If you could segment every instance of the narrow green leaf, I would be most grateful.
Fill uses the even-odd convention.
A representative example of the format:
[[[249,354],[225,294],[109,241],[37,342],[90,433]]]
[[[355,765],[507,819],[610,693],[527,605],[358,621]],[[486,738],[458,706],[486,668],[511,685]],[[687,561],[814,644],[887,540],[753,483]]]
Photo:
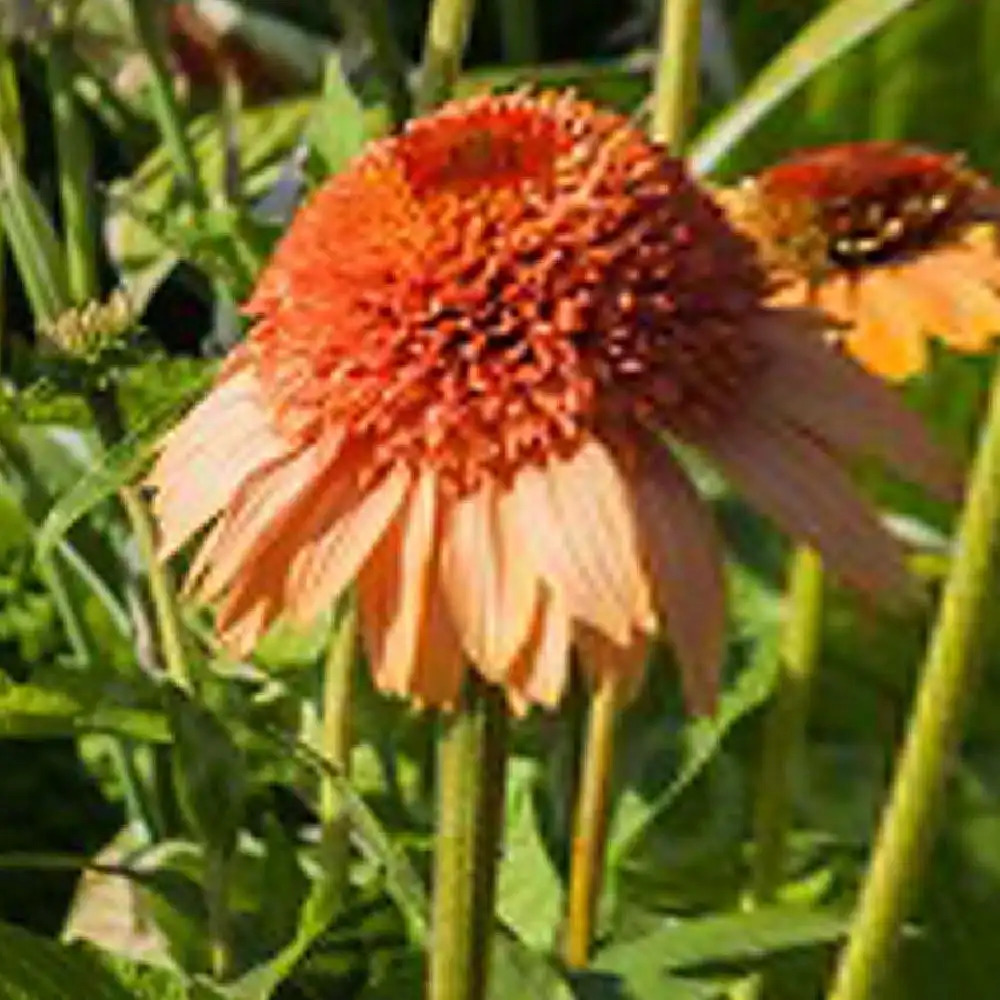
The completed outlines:
[[[45,738],[75,736],[89,732],[114,733],[143,741],[161,743],[168,741],[168,731],[162,714],[153,710],[124,706],[115,702],[122,697],[103,690],[101,685],[79,683],[60,686],[53,684],[18,684],[7,681],[0,684],[0,738]]]
[[[691,163],[698,174],[708,172],[773,108],[791,94],[817,71],[870,35],[912,4],[916,0],[838,0],[815,18],[768,64],[738,100],[731,104],[699,135],[690,152]]]
[[[0,997],[4,1000],[63,1000],[80,995],[83,986],[88,1000],[136,1000],[136,996],[103,964],[97,955],[82,947],[64,945],[30,933],[18,927],[0,923]]]
[[[69,296],[63,251],[52,225],[37,195],[5,143],[0,145],[0,221],[7,236],[16,265],[30,303],[36,321],[55,319],[69,304]]]

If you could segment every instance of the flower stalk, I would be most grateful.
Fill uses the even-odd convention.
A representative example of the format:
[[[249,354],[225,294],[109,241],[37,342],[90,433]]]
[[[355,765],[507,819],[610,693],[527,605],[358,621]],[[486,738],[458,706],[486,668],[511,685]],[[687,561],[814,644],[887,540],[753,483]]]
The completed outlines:
[[[502,694],[477,677],[470,677],[463,701],[454,714],[444,719],[438,745],[438,825],[435,843],[432,950],[430,956],[428,1000],[484,1000],[495,907],[496,866],[503,815],[507,717]]]
[[[415,105],[418,114],[426,114],[450,96],[459,74],[472,23],[476,5],[474,0],[434,0],[427,23],[422,62],[416,96]]]
[[[354,602],[350,599],[339,609],[334,625],[324,671],[321,753],[329,769],[324,769],[320,778],[319,812],[321,827],[321,847],[322,861],[332,898],[340,904],[344,902],[349,883],[349,822],[337,779],[349,776],[350,754],[353,739],[351,709],[357,638],[357,615]]]
[[[990,592],[991,574],[1000,534],[1000,370],[998,366],[991,390],[989,408],[959,521],[950,570],[944,586],[898,768],[862,890],[852,928],[829,994],[830,1000],[870,1000],[878,995],[926,863],[940,817],[949,767],[959,746],[966,710],[975,688],[977,660],[976,648]]]
[[[605,854],[610,782],[613,763],[615,723],[619,698],[619,681],[610,674],[602,678],[590,701],[584,750],[575,810],[571,855],[566,936],[564,946],[564,961],[569,968],[580,969],[587,965],[592,940],[595,917],[601,890]]]
[[[659,55],[655,78],[651,130],[654,137],[669,144],[674,151],[681,151],[686,144],[691,116],[697,102],[701,30],[701,0],[663,0],[660,21]]]

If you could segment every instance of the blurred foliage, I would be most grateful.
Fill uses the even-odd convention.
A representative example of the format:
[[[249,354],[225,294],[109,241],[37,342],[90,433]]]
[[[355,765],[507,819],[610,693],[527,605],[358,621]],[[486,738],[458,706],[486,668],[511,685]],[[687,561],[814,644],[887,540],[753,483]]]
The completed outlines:
[[[15,47],[26,144],[0,197],[7,252],[0,364],[0,674],[0,916],[0,997],[45,1000],[76,996],[81,981],[96,1000],[157,997],[199,1000],[394,1000],[419,994],[433,815],[430,725],[400,704],[376,696],[361,665],[349,801],[354,845],[351,904],[338,913],[318,873],[316,836],[317,726],[321,664],[330,623],[303,633],[279,626],[247,663],[224,659],[199,613],[186,609],[198,656],[199,702],[166,696],[141,603],[142,566],[113,494],[141,469],[155,436],[205,389],[217,357],[241,336],[247,260],[258,266],[302,195],[388,124],[369,49],[334,17],[335,3],[198,3],[206,18],[228,9],[254,69],[282,82],[268,95],[248,87],[235,113],[177,46],[172,65],[187,101],[188,132],[212,207],[199,213],[175,183],[152,123],[124,1],[85,0],[77,33],[78,87],[96,135],[104,292],[124,285],[143,318],[135,352],[99,372],[120,403],[127,434],[111,452],[101,450],[77,377],[59,357],[40,356],[34,318],[60,309],[60,248],[54,235],[32,245],[32,233],[58,231],[50,124],[45,107],[42,56],[28,43]],[[493,996],[635,1000],[713,1000],[747,969],[771,967],[773,1000],[818,998],[833,946],[841,937],[903,729],[932,602],[890,619],[832,587],[807,755],[796,764],[793,837],[786,880],[775,907],[750,916],[738,911],[748,867],[749,813],[762,710],[774,686],[783,545],[766,525],[724,491],[715,500],[731,546],[732,618],[725,694],[715,719],[686,720],[668,654],[655,652],[645,695],[622,716],[607,874],[594,969],[569,979],[557,965],[579,707],[555,717],[532,716],[516,727],[499,889]],[[817,71],[801,84],[780,67],[768,78],[783,98],[762,117],[727,91],[726,65],[746,85],[827,6],[819,0],[720,0],[707,6],[705,141],[714,178],[733,178],[803,144],[862,138],[904,138],[967,151],[975,166],[1000,174],[1000,11],[996,4],[925,0],[886,14],[886,23],[837,60],[808,36]],[[889,1000],[993,996],[1000,966],[992,939],[1000,902],[1000,633],[982,642],[987,679],[953,783],[945,827]],[[648,92],[656,5],[587,3],[537,5],[539,65],[512,64],[504,51],[496,3],[482,3],[462,91],[564,85],[641,117]],[[980,414],[988,362],[946,357],[908,392],[948,442],[968,456]],[[205,882],[210,851],[223,851],[229,867],[234,973],[222,986],[208,976]],[[884,504],[938,538],[950,515],[896,483],[873,483]],[[402,51],[415,60],[427,4],[398,0],[390,8]],[[67,927],[78,944],[57,946],[67,881],[88,864]],[[874,8],[853,2],[837,15],[861,22]],[[747,123],[720,137],[715,115]],[[298,76],[288,70],[289,52],[303,54]]]

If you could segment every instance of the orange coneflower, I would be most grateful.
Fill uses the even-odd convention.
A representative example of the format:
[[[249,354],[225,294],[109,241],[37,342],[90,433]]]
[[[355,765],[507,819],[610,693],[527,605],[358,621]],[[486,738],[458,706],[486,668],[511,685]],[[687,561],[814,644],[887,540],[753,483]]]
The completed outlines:
[[[849,582],[871,590],[906,586],[898,548],[854,491],[839,458],[867,450],[942,492],[954,485],[950,468],[926,441],[921,426],[878,381],[822,347],[812,313],[767,307],[765,279],[750,241],[739,235],[678,162],[621,118],[567,96],[518,94],[453,103],[395,137],[375,142],[343,173],[329,180],[294,220],[246,308],[257,322],[210,394],[165,441],[151,477],[165,556],[214,520],[189,573],[189,589],[218,603],[217,628],[232,650],[245,653],[280,614],[307,622],[356,579],[366,647],[377,684],[428,705],[454,703],[466,663],[506,689],[513,703],[556,704],[566,683],[569,646],[575,641],[590,668],[639,675],[647,638],[661,621],[678,657],[689,702],[701,710],[713,702],[725,619],[720,552],[709,514],[663,440],[668,434],[701,448],[782,526],[812,543]]]
[[[842,325],[830,335],[870,371],[895,381],[923,371],[927,362],[927,336],[933,334],[957,350],[982,351],[1000,330],[1000,263],[992,220],[997,218],[997,191],[963,164],[961,157],[891,142],[857,142],[801,151],[722,196],[735,221],[757,240],[778,285],[775,301],[783,304],[816,303]]]

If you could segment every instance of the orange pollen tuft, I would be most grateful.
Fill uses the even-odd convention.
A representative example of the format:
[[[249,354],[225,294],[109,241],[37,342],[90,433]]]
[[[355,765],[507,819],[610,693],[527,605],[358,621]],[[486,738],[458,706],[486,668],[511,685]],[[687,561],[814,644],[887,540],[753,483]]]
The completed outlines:
[[[570,449],[603,421],[637,418],[671,427],[717,421],[730,410],[756,354],[741,332],[748,315],[759,308],[765,284],[750,243],[728,226],[716,205],[688,178],[683,167],[621,118],[565,96],[516,94],[457,102],[411,125],[402,135],[373,143],[347,170],[328,181],[294,220],[246,309],[258,319],[249,339],[262,386],[280,427],[291,435],[312,439],[333,428],[369,442],[376,470],[397,462],[432,465],[458,493],[471,489],[486,475],[506,480],[521,466]]]
[[[834,268],[852,269],[892,261],[950,239],[965,224],[973,219],[975,194],[983,188],[983,180],[965,167],[959,157],[892,142],[859,142],[822,147],[802,152],[764,171],[753,184],[759,202],[757,212],[771,241],[798,256],[803,269],[813,271]]]

